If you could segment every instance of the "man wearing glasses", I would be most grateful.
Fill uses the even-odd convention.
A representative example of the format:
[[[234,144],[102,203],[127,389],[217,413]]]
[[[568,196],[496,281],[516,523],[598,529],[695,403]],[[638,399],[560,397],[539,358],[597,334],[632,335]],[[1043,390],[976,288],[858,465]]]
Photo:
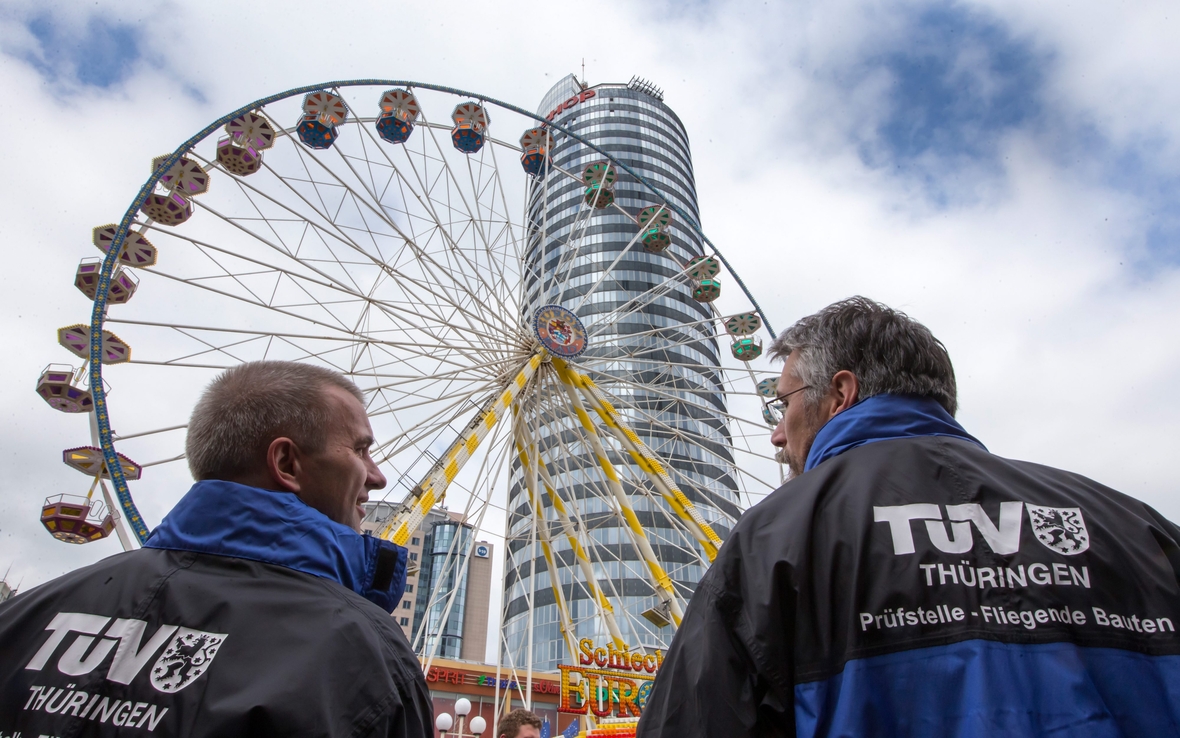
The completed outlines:
[[[695,594],[658,675],[639,727],[639,738],[709,736],[1145,736],[1180,735],[1180,530],[1144,504],[1076,474],[993,456],[954,419],[957,392],[952,364],[943,345],[921,324],[885,306],[857,296],[796,322],[772,344],[771,356],[786,361],[767,415],[778,422],[770,438],[793,478],[740,519]]]

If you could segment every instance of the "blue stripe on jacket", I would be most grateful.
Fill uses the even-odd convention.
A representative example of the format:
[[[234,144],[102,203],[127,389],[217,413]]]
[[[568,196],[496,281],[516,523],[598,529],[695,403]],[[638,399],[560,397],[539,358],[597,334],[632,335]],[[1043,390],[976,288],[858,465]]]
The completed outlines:
[[[921,436],[949,436],[969,441],[986,450],[982,443],[972,436],[934,399],[883,394],[873,396],[861,401],[830,419],[817,433],[805,464],[805,471],[809,471],[824,461],[856,447],[878,441]]]
[[[950,645],[910,650],[848,662],[841,673],[825,680],[795,686],[796,735],[801,736],[918,736],[967,738],[1009,736],[1069,736],[1073,738],[1103,738],[1180,735],[1180,717],[1172,708],[1180,703],[1180,656],[1150,656],[1119,649],[1081,647],[1070,643],[1016,644],[971,639]]]
[[[168,514],[145,543],[145,547],[189,551],[242,558],[278,565],[337,582],[390,612],[398,605],[405,588],[407,550],[388,541],[358,533],[347,526],[335,522],[302,501],[296,494],[262,489],[226,481],[207,480],[196,483]],[[393,554],[392,580],[383,587],[374,586],[382,550]]]

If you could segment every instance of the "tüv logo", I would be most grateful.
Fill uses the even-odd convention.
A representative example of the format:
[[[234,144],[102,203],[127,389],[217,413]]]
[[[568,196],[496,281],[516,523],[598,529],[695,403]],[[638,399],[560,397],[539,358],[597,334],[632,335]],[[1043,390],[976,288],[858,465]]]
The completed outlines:
[[[959,554],[971,551],[974,545],[973,528],[977,531],[994,553],[1004,555],[1017,553],[1020,549],[1021,531],[1025,503],[1018,501],[1000,502],[998,521],[993,521],[980,504],[945,505],[946,517],[938,504],[923,503],[895,506],[874,506],[874,522],[888,522],[895,556],[916,553],[911,520],[924,521],[927,535],[933,546],[944,553]],[[1080,508],[1056,508],[1029,504],[1027,508],[1033,531],[1038,541],[1054,552],[1067,556],[1082,553],[1089,548],[1089,537]]]
[[[129,685],[161,647],[168,644],[151,669],[151,684],[160,692],[174,693],[189,685],[207,670],[227,635],[199,631],[174,625],[162,625],[144,642],[147,622],[124,618],[116,619],[94,614],[61,612],[57,614],[46,628],[52,634],[24,668],[36,671],[43,669],[70,634],[76,634],[73,640],[57,662],[57,670],[72,677],[91,673],[114,650],[114,656],[107,673],[107,680]]]

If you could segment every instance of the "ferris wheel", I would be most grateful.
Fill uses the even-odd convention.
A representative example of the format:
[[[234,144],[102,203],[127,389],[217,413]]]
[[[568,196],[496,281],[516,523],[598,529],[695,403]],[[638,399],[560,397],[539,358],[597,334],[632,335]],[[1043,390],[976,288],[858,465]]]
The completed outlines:
[[[391,481],[374,523],[379,534],[403,545],[429,511],[445,504],[473,526],[475,534],[451,544],[460,563],[483,531],[504,539],[505,619],[519,623],[503,644],[513,668],[525,668],[537,607],[550,607],[571,654],[583,633],[647,648],[667,646],[694,586],[743,508],[782,483],[782,469],[772,457],[763,400],[774,396],[773,373],[760,360],[765,317],[733,271],[687,212],[632,168],[555,122],[478,94],[405,81],[359,80],[294,89],[252,103],[221,118],[151,165],[151,175],[119,223],[95,227],[92,240],[103,256],[81,261],[74,282],[91,303],[90,320],[60,329],[58,343],[85,363],[46,368],[36,389],[53,408],[90,419],[91,444],[67,449],[62,459],[91,479],[89,494],[47,499],[41,520],[56,538],[82,544],[117,533],[127,549],[142,543],[150,532],[132,493],[176,499],[183,466],[183,430],[196,396],[216,373],[237,363],[267,358],[311,362],[341,371],[361,387],[378,441],[373,453]],[[603,252],[596,223],[623,224],[629,234],[623,247]],[[567,219],[551,223],[546,205],[574,190],[578,201]],[[414,645],[430,657],[437,644],[426,635]]]

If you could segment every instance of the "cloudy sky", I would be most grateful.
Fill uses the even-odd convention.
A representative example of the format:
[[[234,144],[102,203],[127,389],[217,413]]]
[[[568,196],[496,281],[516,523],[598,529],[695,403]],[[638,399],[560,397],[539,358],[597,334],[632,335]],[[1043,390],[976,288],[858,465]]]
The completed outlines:
[[[1175,444],[1180,437],[1180,349],[1172,323],[1180,311],[1180,110],[1178,12],[1173,3],[1025,2],[744,2],[523,4],[283,3],[281,12],[241,3],[8,2],[0,10],[0,74],[9,104],[0,120],[0,237],[12,258],[0,300],[9,348],[0,395],[0,574],[25,588],[119,550],[114,540],[77,548],[54,542],[37,521],[46,495],[85,492],[85,479],[59,462],[61,449],[89,442],[84,420],[50,410],[32,391],[43,366],[72,359],[55,341],[55,328],[89,319],[89,304],[71,285],[77,261],[94,254],[89,229],[119,218],[149,172],[149,163],[228,110],[276,91],[326,80],[377,77],[445,84],[534,108],[553,81],[584,66],[590,84],[644,76],[659,85],[690,131],[704,230],[744,276],[776,328],[851,294],[864,294],[908,311],[947,343],[960,378],[961,422],[995,453],[1075,470],[1148,502],[1180,521]],[[139,501],[150,524],[156,523],[178,491]],[[144,407],[168,398],[144,397]]]

